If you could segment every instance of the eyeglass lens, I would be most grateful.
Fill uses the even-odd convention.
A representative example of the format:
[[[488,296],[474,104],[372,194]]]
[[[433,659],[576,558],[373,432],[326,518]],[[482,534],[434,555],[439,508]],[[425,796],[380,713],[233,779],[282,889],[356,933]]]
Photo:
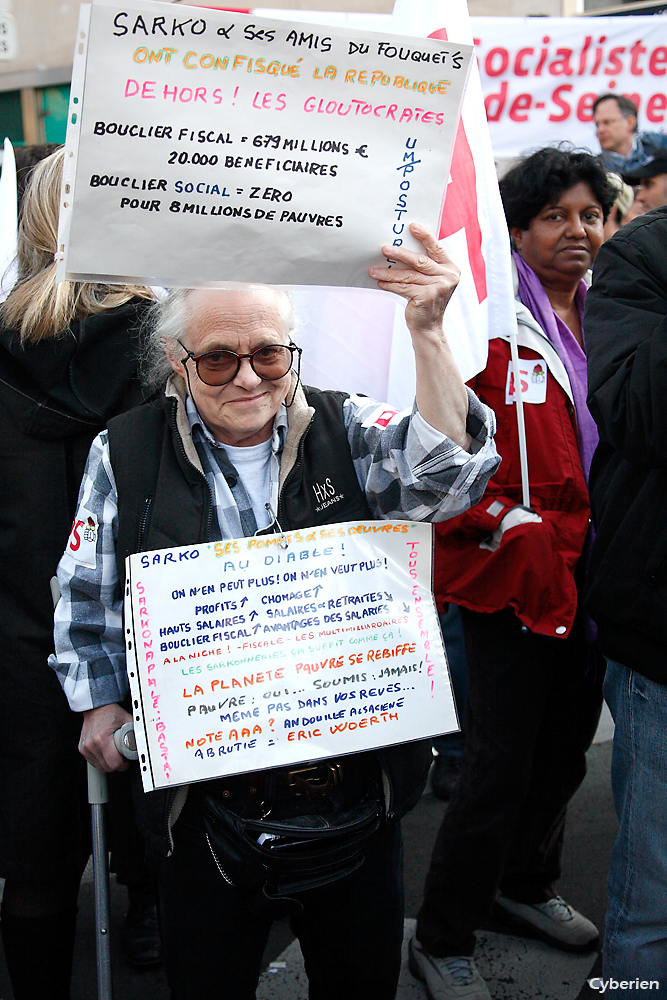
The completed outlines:
[[[215,351],[202,355],[196,359],[197,371],[201,380],[210,385],[220,385],[230,381],[234,378],[240,366],[240,359],[235,353],[224,351]],[[249,359],[253,369],[258,376],[270,380],[276,380],[286,375],[292,364],[292,351],[286,346],[276,345],[263,347],[252,353]]]

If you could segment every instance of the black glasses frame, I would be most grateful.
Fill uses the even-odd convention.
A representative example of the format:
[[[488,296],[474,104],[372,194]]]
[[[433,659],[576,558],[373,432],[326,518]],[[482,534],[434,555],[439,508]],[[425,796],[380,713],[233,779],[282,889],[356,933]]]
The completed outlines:
[[[258,377],[270,381],[277,381],[287,375],[294,365],[294,356],[296,351],[300,368],[302,349],[296,345],[274,344],[267,344],[257,348],[253,353],[239,355],[229,349],[218,349],[195,356],[177,337],[177,342],[186,353],[187,357],[183,361],[184,365],[189,359],[194,362],[198,377],[204,384],[215,387],[225,385],[232,381],[238,373],[242,360],[248,359],[253,371]],[[271,347],[282,347],[289,351],[291,355],[290,367],[280,376],[270,377],[262,374],[256,370],[254,363],[255,355]],[[211,354],[226,354],[236,358],[236,368],[231,376],[223,382],[209,382],[200,375],[199,362]]]

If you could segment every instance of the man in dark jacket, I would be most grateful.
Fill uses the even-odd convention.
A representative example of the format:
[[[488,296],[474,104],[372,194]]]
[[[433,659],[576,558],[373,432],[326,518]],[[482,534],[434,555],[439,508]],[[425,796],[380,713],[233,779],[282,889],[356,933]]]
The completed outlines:
[[[589,407],[601,435],[590,473],[591,504],[596,533],[589,575],[588,610],[598,626],[598,641],[608,660],[604,693],[616,722],[611,779],[620,828],[612,853],[608,882],[609,901],[604,948],[604,975],[623,980],[657,980],[667,985],[667,922],[664,917],[667,881],[667,583],[667,213],[665,207],[634,220],[603,245],[596,260],[593,283],[586,300],[585,329],[589,368]]]
[[[113,731],[132,717],[120,706],[128,691],[120,610],[125,553],[364,517],[436,520],[455,514],[480,498],[498,459],[492,442],[493,414],[464,388],[442,329],[444,310],[457,282],[457,271],[432,235],[419,226],[411,227],[423,251],[384,247],[407,268],[371,268],[381,288],[403,294],[416,358],[416,410],[402,414],[364,398],[300,387],[293,367],[300,351],[292,341],[289,299],[276,290],[257,287],[225,292],[199,289],[173,293],[164,305],[156,332],[171,375],[161,400],[116,422],[94,442],[79,499],[78,524],[92,524],[95,543],[70,542],[58,570],[63,595],[56,617],[56,667],[71,707],[84,715],[80,747],[85,757],[107,772],[124,766],[113,744]],[[341,762],[318,762],[297,786],[287,769],[226,777],[185,788],[160,790],[141,796],[141,811],[159,866],[165,957],[174,1000],[244,1000],[253,996],[271,921],[281,912],[231,880],[206,838],[206,810],[226,805],[246,817],[256,808],[299,811],[310,802],[316,815],[331,816],[328,799],[343,795],[345,809],[361,804],[361,794],[386,776],[386,819],[364,848],[364,863],[340,880],[298,892],[292,925],[302,944],[312,995],[321,1000],[393,1000],[398,979],[402,933],[401,848],[397,820],[420,792],[423,766],[414,766],[415,747],[384,755],[355,754]],[[330,478],[336,490],[335,503],[323,509],[318,486]],[[150,490],[137,484],[153,469]],[[325,781],[327,769],[340,780]]]

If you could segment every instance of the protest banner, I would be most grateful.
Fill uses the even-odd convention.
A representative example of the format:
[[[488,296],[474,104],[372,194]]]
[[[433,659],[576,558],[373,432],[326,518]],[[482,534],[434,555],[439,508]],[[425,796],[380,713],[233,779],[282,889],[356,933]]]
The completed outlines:
[[[375,287],[366,271],[371,263],[383,264],[380,246],[406,242],[404,214],[436,228],[472,47],[404,37],[401,50],[411,55],[407,68],[393,36],[334,29],[318,34],[299,25],[230,12],[134,0],[121,8],[114,0],[95,0],[81,24],[76,60],[85,65],[83,87],[73,86],[67,144],[69,157],[59,239],[63,258],[58,277],[214,287],[232,282],[262,281],[275,284],[317,284]]]
[[[667,23],[664,17],[631,15],[620,17],[527,18],[479,17],[472,19],[474,36],[493,148],[496,157],[514,157],[541,146],[565,140],[598,154],[599,150],[592,118],[592,105],[597,97],[608,92],[625,94],[638,104],[641,130],[665,131],[667,119],[667,95],[665,91],[665,77],[667,73]]]
[[[458,729],[445,655],[431,588],[432,526],[414,522],[370,522],[335,524],[278,535],[258,536],[137,554],[128,557],[125,612],[127,655],[136,736],[144,790],[343,755],[427,737]]]

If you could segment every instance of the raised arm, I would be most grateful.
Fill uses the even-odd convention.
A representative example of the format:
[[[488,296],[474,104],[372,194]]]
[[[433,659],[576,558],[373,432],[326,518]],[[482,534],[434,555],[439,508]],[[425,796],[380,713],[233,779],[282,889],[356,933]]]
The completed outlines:
[[[446,307],[458,283],[460,272],[430,231],[415,222],[410,227],[411,234],[423,244],[423,254],[403,247],[384,246],[382,254],[406,265],[405,269],[373,267],[369,269],[369,275],[377,280],[380,289],[397,293],[407,299],[406,320],[412,339],[416,365],[416,401],[419,412],[426,421],[461,447],[470,451],[471,438],[466,428],[468,401],[466,390],[444,332],[443,319]]]

